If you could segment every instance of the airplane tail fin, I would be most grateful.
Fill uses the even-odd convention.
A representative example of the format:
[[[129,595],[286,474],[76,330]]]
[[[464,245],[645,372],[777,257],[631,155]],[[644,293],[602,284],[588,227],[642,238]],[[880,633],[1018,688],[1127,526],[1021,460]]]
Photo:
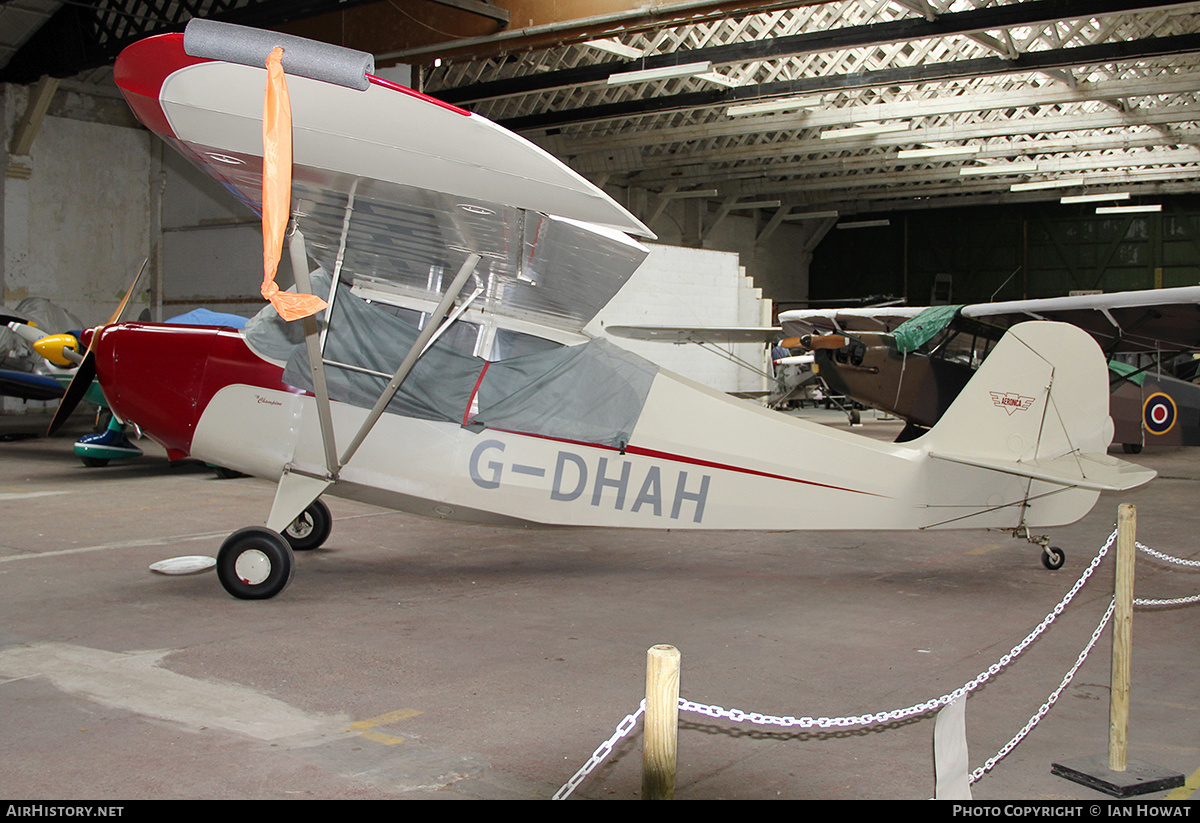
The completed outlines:
[[[1068,490],[1080,490],[1075,494],[1059,496],[1051,508],[1059,510],[1050,517],[1060,523],[1071,522],[1086,513],[1100,491],[1126,490],[1149,481],[1156,473],[1109,456],[1106,450],[1112,438],[1107,370],[1103,356],[1093,338],[1072,324],[1032,320],[1011,327],[933,429],[913,444],[924,448],[933,459],[1004,473],[1029,483],[1024,503],[1026,523],[1032,511],[1030,500]],[[1064,512],[1083,508],[1068,520]],[[1078,505],[1070,505],[1070,498],[1078,498]]]

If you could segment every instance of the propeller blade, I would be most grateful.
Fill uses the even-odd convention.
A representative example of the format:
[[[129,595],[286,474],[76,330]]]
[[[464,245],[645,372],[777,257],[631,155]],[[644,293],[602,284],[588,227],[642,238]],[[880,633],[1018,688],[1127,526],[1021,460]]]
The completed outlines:
[[[63,424],[73,412],[86,393],[96,375],[95,357],[90,347],[62,397],[47,431],[47,436],[53,435]],[[98,331],[93,334],[93,341]]]
[[[783,348],[794,349],[804,349],[815,350],[824,349],[829,350],[841,348],[849,344],[850,340],[846,336],[835,334],[818,335],[814,334],[788,338],[784,339],[780,344]]]
[[[148,264],[146,257],[120,303],[108,322],[93,329],[87,350],[66,391],[63,396],[47,431],[47,436],[53,435],[63,424],[83,398],[96,376],[94,349],[97,341],[104,328],[118,322],[134,292]]]
[[[13,320],[6,324],[8,329],[28,343],[35,343],[47,335],[34,325],[24,321]]]
[[[827,334],[813,337],[810,342],[811,348],[815,350],[823,349],[830,350],[834,350],[842,348],[850,344],[850,339],[846,336],[835,334]]]
[[[119,320],[136,289],[139,282],[148,264],[148,258],[145,258],[134,279],[119,305],[109,320],[105,325],[111,325]],[[93,341],[96,339],[93,335]]]

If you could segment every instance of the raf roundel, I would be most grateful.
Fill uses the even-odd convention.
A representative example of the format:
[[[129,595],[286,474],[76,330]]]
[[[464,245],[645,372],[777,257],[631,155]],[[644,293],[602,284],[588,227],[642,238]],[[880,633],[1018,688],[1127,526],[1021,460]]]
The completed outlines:
[[[1165,393],[1158,392],[1149,396],[1143,406],[1143,418],[1145,429],[1153,435],[1164,435],[1173,428],[1178,416],[1176,405],[1173,399]]]

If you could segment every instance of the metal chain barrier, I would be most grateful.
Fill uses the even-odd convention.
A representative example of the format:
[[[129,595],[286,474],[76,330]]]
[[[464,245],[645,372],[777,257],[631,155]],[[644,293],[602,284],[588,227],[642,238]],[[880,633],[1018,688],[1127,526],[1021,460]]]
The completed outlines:
[[[555,793],[552,800],[562,800],[567,798],[574,790],[611,752],[616,742],[631,733],[636,727],[638,719],[644,714],[647,702],[643,699],[635,712],[625,717],[617,727],[613,735],[596,749],[589,760],[575,773],[570,780]]]
[[[1138,606],[1169,606],[1200,603],[1200,594],[1186,597],[1158,600],[1134,598],[1134,604]],[[1140,543],[1135,543],[1137,548],[1148,555],[1165,562],[1195,568],[1200,568],[1200,561],[1180,559],[1149,548]]]
[[[1032,729],[1056,702],[1101,636],[1115,609],[1114,599],[1095,630],[1089,642],[1057,688],[1018,734],[1003,747],[997,754],[969,776],[969,781],[972,785],[1013,749]],[[1134,604],[1140,606],[1152,606],[1175,605],[1200,602],[1200,595],[1187,597],[1162,600],[1134,598]],[[1136,547],[1147,554],[1163,561],[1186,566],[1200,567],[1200,561],[1183,560],[1154,550],[1135,542]],[[1102,551],[1100,557],[1107,551],[1116,535],[1116,531]]]
[[[1020,731],[991,758],[982,766],[971,773],[967,781],[972,785],[989,771],[1024,739],[1057,701],[1093,648],[1103,632],[1115,609],[1115,597],[1110,603],[1105,614],[1094,631],[1091,638],[1059,685]]]
[[[1180,559],[1149,548],[1137,541],[1136,547],[1147,554],[1163,561],[1180,565],[1195,567],[1200,567],[1200,561]]]
[[[1115,543],[1118,533],[1115,528],[1106,542],[1067,594],[1026,637],[986,670],[954,691],[937,698],[903,708],[869,714],[838,717],[811,717],[777,716],[697,703],[679,698],[679,710],[752,725],[827,729],[875,725],[898,721],[932,712],[970,694],[1004,669],[1043,633],[1065,609],[1087,581]],[[1090,639],[1058,686],[1019,732],[982,766],[971,773],[968,781],[973,784],[1005,757],[1037,724],[1057,701],[1095,646],[1112,616],[1115,606],[1114,598]],[[615,743],[632,731],[646,707],[643,700],[639,709],[621,722],[612,737],[595,750],[591,758],[553,797],[557,800],[564,799],[610,754]],[[1200,596],[1167,600],[1134,600],[1137,605],[1174,605],[1200,601]],[[1200,567],[1200,562],[1174,558],[1147,548],[1138,542],[1139,549],[1164,561]]]

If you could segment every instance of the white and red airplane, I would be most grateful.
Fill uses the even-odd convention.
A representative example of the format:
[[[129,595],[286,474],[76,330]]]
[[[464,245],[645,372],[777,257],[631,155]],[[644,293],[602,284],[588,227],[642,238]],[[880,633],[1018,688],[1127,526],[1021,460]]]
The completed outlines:
[[[606,342],[586,339],[580,331],[640,264],[648,251],[630,235],[652,238],[648,229],[596,187],[534,145],[480,117],[375,78],[369,55],[275,34],[193,19],[185,34],[155,37],[128,47],[116,64],[116,79],[138,118],[256,211],[265,211],[263,121],[268,55],[281,45],[292,117],[291,258],[299,292],[320,294],[327,305],[322,314],[285,323],[269,305],[241,331],[134,323],[112,324],[93,333],[87,355],[115,414],[162,444],[172,457],[190,456],[279,482],[266,525],[236,530],[219,549],[217,574],[231,595],[249,599],[275,596],[292,579],[294,549],[316,548],[329,533],[329,514],[319,497],[327,493],[435,517],[494,523],[686,529],[821,529],[1038,528],[1073,522],[1088,512],[1101,492],[1145,484],[1155,474],[1105,454],[1111,437],[1105,361],[1092,338],[1067,324],[1032,322],[1013,327],[932,432],[913,442],[889,444],[770,412],[675,376]]]

